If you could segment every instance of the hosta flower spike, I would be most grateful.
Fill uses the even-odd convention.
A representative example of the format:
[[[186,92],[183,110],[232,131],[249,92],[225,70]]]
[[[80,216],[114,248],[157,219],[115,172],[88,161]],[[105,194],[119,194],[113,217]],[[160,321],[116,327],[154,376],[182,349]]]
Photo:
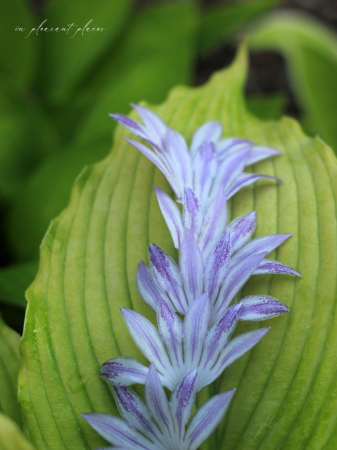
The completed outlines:
[[[275,178],[270,176],[243,173],[245,166],[281,153],[274,149],[258,146],[249,141],[237,138],[221,139],[222,127],[218,122],[208,122],[195,131],[189,150],[184,137],[166,125],[161,118],[147,108],[134,106],[143,120],[143,125],[123,115],[111,115],[120,123],[150,144],[153,150],[138,141],[127,140],[152,161],[163,172],[182,206],[182,213],[174,200],[161,190],[155,187],[158,203],[179,254],[178,264],[158,246],[151,244],[149,248],[149,267],[141,261],[137,271],[137,287],[141,296],[157,313],[158,329],[146,318],[134,311],[122,307],[122,313],[130,334],[140,350],[151,364],[147,367],[128,357],[115,358],[104,363],[101,369],[101,376],[113,384],[116,402],[123,419],[96,413],[82,415],[98,432],[117,448],[130,450],[141,449],[195,450],[213,432],[223,416],[234,391],[224,392],[208,400],[195,414],[186,429],[196,393],[217,379],[229,365],[253,347],[269,331],[268,327],[245,333],[230,339],[239,320],[256,321],[267,319],[287,312],[288,308],[275,298],[265,295],[248,296],[230,306],[234,299],[251,275],[268,274],[283,274],[301,276],[295,270],[277,261],[270,260],[265,257],[292,235],[285,233],[251,239],[256,228],[256,213],[251,212],[228,223],[227,200],[240,189],[263,178]],[[133,391],[125,387],[137,383],[145,384],[145,404]],[[167,399],[163,386],[172,391],[171,400]]]
[[[186,429],[186,425],[189,419],[195,399],[196,389],[197,371],[192,371],[183,378],[173,392],[169,402],[162,386],[155,368],[151,364],[146,378],[145,387],[145,403],[132,391],[123,387],[114,387],[114,394],[118,408],[124,419],[104,414],[84,414],[83,416],[107,441],[121,449],[136,450],[195,450],[212,433],[223,417],[235,389],[218,395],[207,401],[196,413]]]

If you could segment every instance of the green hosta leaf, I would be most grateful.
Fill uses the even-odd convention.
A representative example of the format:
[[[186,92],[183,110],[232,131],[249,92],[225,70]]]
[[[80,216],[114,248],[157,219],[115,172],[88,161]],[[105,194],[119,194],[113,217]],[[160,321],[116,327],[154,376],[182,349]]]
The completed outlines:
[[[305,123],[311,133],[319,133],[337,152],[337,129],[336,125],[337,105],[337,35],[320,23],[309,16],[292,13],[279,13],[270,16],[254,29],[251,36],[251,44],[254,49],[264,50],[264,49],[280,51],[287,59],[292,82],[299,101],[305,113]]]
[[[40,33],[44,46],[43,75],[43,88],[51,101],[57,104],[64,102],[76,84],[83,79],[94,63],[108,50],[123,26],[128,15],[132,0],[120,0],[116,1],[106,0],[95,2],[88,0],[55,0],[48,3],[47,8],[43,15],[43,20],[47,20],[43,27],[54,28],[62,28],[74,23],[68,34],[64,32],[58,32]],[[78,26],[82,29],[91,21],[88,28],[103,28],[104,31],[77,32]]]
[[[15,423],[8,417],[0,412],[0,450],[34,450],[33,446],[29,442]]]
[[[14,87],[18,88],[27,87],[34,74],[37,57],[38,43],[33,37],[25,39],[29,33],[33,26],[35,26],[28,2],[24,0],[12,0],[7,2],[2,0],[0,3],[0,79],[3,85],[4,81]],[[25,31],[15,31],[18,27]]]
[[[247,0],[215,6],[202,13],[200,20],[199,45],[199,53],[204,54],[215,49],[231,36],[235,32],[250,20],[276,6],[282,1],[280,0]]]
[[[255,165],[253,171],[278,175],[284,181],[281,186],[266,182],[244,190],[234,198],[231,209],[233,218],[253,209],[258,213],[257,235],[288,231],[295,235],[276,254],[277,259],[299,270],[304,278],[258,276],[247,288],[250,293],[269,293],[290,306],[290,314],[270,321],[271,331],[256,348],[228,369],[213,389],[238,388],[225,421],[205,448],[214,449],[276,450],[280,448],[331,450],[336,448],[335,420],[337,415],[336,349],[337,327],[334,311],[336,303],[337,237],[336,209],[337,193],[337,163],[330,149],[322,142],[304,135],[295,121],[287,119],[277,122],[263,122],[248,114],[242,96],[247,60],[243,50],[232,67],[215,75],[205,87],[193,89],[181,87],[174,89],[165,103],[156,110],[166,121],[189,139],[196,127],[208,120],[221,120],[227,136],[247,137],[262,145],[270,145],[284,152],[284,156]],[[108,159],[85,170],[75,184],[69,206],[52,224],[42,244],[39,272],[27,295],[29,302],[21,349],[23,361],[19,379],[19,391],[26,429],[38,449],[62,450],[93,449],[104,444],[101,439],[80,417],[80,412],[116,412],[109,385],[99,378],[99,366],[109,358],[122,354],[143,360],[127,332],[119,311],[121,305],[131,307],[153,319],[154,315],[136,293],[135,274],[139,259],[147,260],[147,244],[154,242],[175,254],[152,189],[153,184],[168,189],[159,171],[122,139],[129,134],[118,127],[112,152]],[[261,325],[240,324],[239,332]],[[210,394],[207,389],[202,393],[204,398]]]
[[[20,364],[19,345],[20,336],[13,330],[6,325],[0,314],[0,411],[7,415],[20,425],[21,423],[21,416],[17,399],[17,381]],[[2,435],[2,426],[0,426],[0,443],[2,443],[1,437]]]
[[[0,269],[0,302],[4,301],[4,302],[16,305],[25,308],[27,304],[25,297],[25,291],[34,279],[37,272],[38,262],[29,262],[27,263],[19,264]]]

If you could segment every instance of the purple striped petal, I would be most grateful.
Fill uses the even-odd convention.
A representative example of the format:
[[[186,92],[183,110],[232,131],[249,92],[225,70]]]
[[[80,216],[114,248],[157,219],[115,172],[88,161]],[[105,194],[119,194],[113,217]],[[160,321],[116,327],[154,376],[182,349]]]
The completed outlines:
[[[220,138],[222,134],[222,126],[220,122],[215,121],[211,121],[204,124],[197,129],[193,135],[190,148],[191,154],[193,157],[196,152],[200,146],[207,142],[211,142],[216,143]]]
[[[209,371],[217,360],[225,348],[235,328],[240,317],[240,312],[242,308],[242,304],[237,303],[227,310],[209,331],[204,343],[204,350],[200,364],[201,369],[198,381],[198,390],[209,384]]]
[[[259,253],[251,255],[248,257],[241,260],[229,269],[227,276],[219,294],[218,299],[211,313],[211,323],[215,323],[244,285],[266,255],[266,251],[265,253]]]
[[[248,332],[240,335],[231,340],[227,346],[225,350],[215,365],[212,369],[212,375],[210,379],[210,383],[214,381],[224,370],[227,367],[247,352],[261,340],[269,330],[269,327]]]
[[[183,282],[184,289],[189,305],[202,294],[204,286],[204,268],[203,259],[197,243],[193,235],[189,230],[185,229],[179,257],[179,261],[180,271]]]
[[[207,209],[202,230],[199,241],[203,256],[206,259],[218,240],[225,230],[228,218],[228,209],[225,195],[224,194],[224,190],[221,188],[213,201]]]
[[[246,147],[247,145],[252,146],[252,142],[248,140],[237,138],[227,138],[220,141],[216,144],[216,149],[220,160],[222,160],[226,157],[235,152],[241,149]]]
[[[185,437],[185,441],[189,450],[195,450],[210,436],[220,423],[227,409],[235,390],[234,388],[232,390],[224,392],[213,397],[201,406],[192,419],[189,426]]]
[[[164,291],[160,289],[154,281],[152,273],[149,267],[141,260],[138,267],[136,276],[136,280],[138,291],[141,296],[145,302],[151,306],[157,312],[157,306],[159,302],[164,302],[170,305],[170,300]]]
[[[137,361],[132,358],[126,357],[112,359],[104,363],[101,367],[100,373],[101,377],[105,379],[113,384],[117,386],[126,386],[137,383],[144,384],[148,372],[148,368],[144,366]]]
[[[178,250],[180,248],[183,232],[183,223],[180,210],[176,204],[165,192],[158,188],[159,187],[154,186],[158,201],[160,209],[167,225],[171,234],[175,246]]]
[[[145,156],[158,167],[159,170],[163,173],[170,185],[177,197],[180,198],[182,194],[181,189],[171,171],[165,162],[155,153],[147,147],[141,143],[130,139],[124,139],[128,142],[141,152]]]
[[[110,114],[110,116],[114,119],[121,125],[132,132],[138,137],[145,139],[147,139],[148,136],[145,127],[141,124],[134,120],[124,115],[120,114]]]
[[[163,120],[159,116],[149,109],[135,104],[130,104],[138,113],[146,126],[148,135],[150,139],[154,141],[158,146],[163,144],[166,133],[169,128]]]
[[[115,445],[126,446],[128,450],[157,450],[158,447],[141,434],[127,425],[123,419],[108,414],[91,413],[87,414],[81,414],[82,417],[105,439],[110,443]]]
[[[289,311],[288,307],[278,300],[270,296],[264,295],[260,295],[258,296],[248,296],[242,299],[240,302],[242,306],[240,313],[240,320],[244,320],[255,321],[264,320],[278,315],[283,314]]]
[[[162,339],[165,343],[168,352],[172,362],[174,365],[179,367],[183,365],[182,347],[183,327],[181,320],[179,318],[165,303],[161,302],[158,306],[158,311],[157,315],[158,321],[159,332]]]
[[[215,178],[210,195],[210,198],[213,199],[218,192],[221,186],[223,185],[226,192],[233,182],[242,172],[245,166],[246,160],[250,152],[250,145],[230,155],[222,161],[218,168],[216,177]]]
[[[151,363],[148,373],[145,384],[145,397],[146,403],[148,407],[160,428],[161,430],[165,427],[167,431],[170,435],[172,428],[172,419],[170,414],[169,405],[166,394],[163,387],[161,383],[157,372],[154,365]]]
[[[215,149],[213,143],[207,142],[202,145],[198,150],[195,155],[192,162],[193,166],[194,178],[194,191],[200,200],[202,204],[205,204],[205,199],[208,197],[211,185],[212,185],[213,179],[217,172],[217,159]]]
[[[165,144],[167,151],[171,156],[174,166],[175,175],[181,182],[183,186],[191,186],[192,182],[192,175],[191,158],[185,140],[181,134],[171,129],[168,129],[165,140]]]
[[[254,211],[237,218],[228,225],[228,229],[230,230],[231,234],[232,254],[238,251],[241,247],[247,243],[254,233],[256,226],[256,212]]]
[[[155,424],[153,423],[150,411],[137,394],[126,387],[114,386],[113,390],[116,404],[121,415],[130,427],[139,431],[147,437],[151,439],[157,440],[157,434],[161,435]]]
[[[184,191],[183,208],[183,215],[184,227],[190,230],[196,238],[199,236],[204,219],[203,214],[202,206],[199,200],[191,189],[185,187]]]
[[[171,365],[164,346],[162,342],[159,334],[155,326],[147,319],[141,315],[131,310],[124,308],[120,308],[129,331],[134,341],[142,353],[149,361],[154,363],[158,370],[165,373],[169,371]]]
[[[268,235],[256,238],[252,240],[242,247],[232,258],[231,262],[231,266],[234,265],[239,261],[247,257],[257,253],[264,252],[268,254],[274,250],[292,235],[288,233],[279,233],[281,234]]]
[[[187,422],[191,414],[192,408],[195,400],[196,392],[196,384],[198,372],[195,370],[185,376],[177,386],[173,392],[170,401],[170,409],[172,417],[174,421],[177,426],[178,430],[179,440],[183,437],[184,433],[184,429]]]
[[[169,295],[169,297],[179,313],[184,314],[188,309],[185,296],[182,287],[181,279],[178,267],[170,256],[157,246],[154,244],[149,245],[149,257],[152,271],[155,281],[160,288]]]
[[[222,284],[228,271],[229,264],[231,256],[231,239],[230,232],[227,230],[221,237],[210,254],[206,262],[205,271],[205,288],[209,293],[210,298],[213,305],[218,294],[220,285]]]
[[[210,305],[208,293],[206,292],[200,296],[197,300],[195,300],[185,317],[184,324],[184,358],[186,366],[192,368],[193,363],[198,363],[203,347],[203,343],[208,329],[210,313]]]
[[[278,155],[282,155],[282,152],[279,151],[271,148],[260,146],[256,146],[254,145],[250,154],[247,159],[246,164],[246,166],[250,165],[270,157]]]
[[[254,271],[253,275],[270,274],[277,274],[294,275],[300,277],[302,276],[298,273],[298,272],[286,265],[280,262],[272,260],[266,259],[264,259],[260,264],[256,270]]]
[[[273,179],[280,183],[282,183],[282,181],[278,178],[273,176],[257,174],[251,174],[243,173],[237,177],[233,182],[231,185],[229,185],[226,191],[226,195],[228,200],[230,198],[242,188],[252,184],[261,179]]]

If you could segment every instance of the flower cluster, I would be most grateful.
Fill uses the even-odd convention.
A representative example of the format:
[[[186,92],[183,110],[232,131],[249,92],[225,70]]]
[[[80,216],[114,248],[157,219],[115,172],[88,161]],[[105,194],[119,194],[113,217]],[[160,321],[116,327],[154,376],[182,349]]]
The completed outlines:
[[[252,275],[265,274],[284,274],[300,276],[298,272],[283,264],[265,257],[288,238],[291,234],[278,234],[252,239],[256,224],[256,213],[251,212],[228,223],[227,200],[241,188],[269,176],[245,173],[244,167],[280,153],[274,149],[258,146],[249,141],[235,138],[221,139],[222,128],[219,122],[208,122],[196,130],[189,149],[183,136],[166,125],[161,118],[146,108],[134,105],[144,124],[118,114],[112,115],[118,122],[151,145],[153,151],[139,141],[128,140],[161,170],[170,184],[183,210],[163,191],[155,187],[158,203],[179,254],[178,264],[158,246],[151,244],[149,248],[149,267],[141,261],[137,271],[137,287],[141,296],[157,313],[158,329],[147,319],[134,311],[122,308],[122,313],[130,334],[140,350],[151,364],[147,367],[128,357],[115,358],[104,363],[101,369],[101,376],[113,384],[116,402],[122,418],[96,413],[82,415],[107,441],[124,450],[152,449],[175,450],[195,450],[214,431],[224,415],[234,390],[222,393],[210,399],[196,412],[186,428],[197,392],[220,376],[225,368],[249,350],[269,331],[268,327],[242,334],[230,339],[239,320],[257,321],[267,319],[287,312],[288,308],[275,298],[265,295],[248,296],[230,306],[237,294]],[[128,386],[136,383],[145,384],[145,404]],[[169,402],[163,387],[173,391]]]

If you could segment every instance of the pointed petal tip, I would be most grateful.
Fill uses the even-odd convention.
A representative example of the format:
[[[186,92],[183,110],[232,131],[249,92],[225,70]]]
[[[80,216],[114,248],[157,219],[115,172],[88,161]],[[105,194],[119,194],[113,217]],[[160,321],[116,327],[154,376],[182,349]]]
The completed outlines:
[[[237,389],[238,388],[233,388],[233,389],[223,392],[219,395],[221,395],[228,397],[229,397],[229,402],[235,393]]]
[[[124,318],[129,315],[132,311],[129,309],[124,307],[120,307],[120,310]]]

